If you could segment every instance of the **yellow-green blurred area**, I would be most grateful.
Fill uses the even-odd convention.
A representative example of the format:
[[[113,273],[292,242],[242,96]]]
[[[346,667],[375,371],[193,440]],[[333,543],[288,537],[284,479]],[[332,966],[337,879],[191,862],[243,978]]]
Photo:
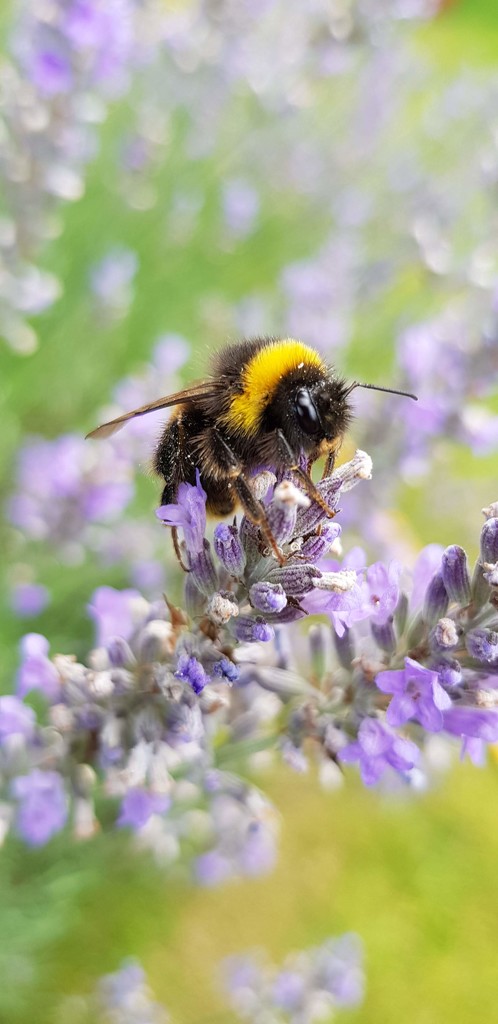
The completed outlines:
[[[321,943],[327,936],[357,930],[366,946],[367,993],[363,1006],[338,1018],[368,1024],[465,1024],[498,1018],[498,829],[498,774],[494,761],[483,770],[455,763],[430,792],[405,799],[364,789],[350,770],[341,789],[324,792],[312,772],[302,777],[281,766],[256,779],[271,795],[281,816],[281,857],[274,872],[266,878],[231,883],[212,890],[197,889],[132,851],[127,836],[104,833],[84,844],[60,837],[36,852],[9,838],[0,859],[0,1022],[48,1024],[68,1019],[69,996],[90,993],[100,976],[117,968],[125,956],[139,957],[158,1000],[165,1003],[175,1024],[220,1024],[234,1021],[218,986],[219,964],[224,956],[262,946],[277,963],[290,951]],[[216,188],[226,169],[206,160],[187,164],[174,144],[156,174],[155,186],[166,209],[179,179],[194,190],[200,175],[207,198],[190,244],[177,247],[156,207],[140,212],[126,207],[114,186],[115,147],[128,113],[118,102],[102,131],[102,150],[90,167],[84,199],[64,209],[64,233],[50,248],[46,262],[64,283],[64,293],[51,310],[36,319],[40,347],[25,359],[3,348],[0,354],[1,429],[0,464],[2,499],[12,490],[15,453],[24,436],[90,430],[117,381],[149,358],[153,339],[164,330],[185,334],[196,346],[185,372],[197,376],[209,353],[225,336],[225,305],[266,286],[288,262],[311,254],[321,242],[320,217],[311,217],[305,196],[290,207],[285,193],[263,209],[256,232],[232,250],[217,246]],[[404,489],[397,514],[412,544],[461,542],[476,551],[481,505],[497,498],[496,454],[478,459],[462,446],[452,450],[447,467],[459,501],[447,506],[431,502],[431,483]],[[416,32],[421,58],[434,64],[434,89],[466,64],[483,69],[498,67],[498,4],[493,0],[459,0]],[[92,636],[84,605],[100,578],[96,561],[74,568],[60,565],[53,553],[39,550],[39,576],[52,590],[53,602],[35,623],[57,650],[85,652]],[[379,381],[391,369],[391,350],[380,343],[391,335],[402,308],[415,318],[427,296],[418,279],[401,280],[383,308],[372,308],[356,326],[355,343],[346,356],[346,371]],[[88,293],[88,267],[104,255],[111,224],[115,238],[139,254],[134,303],[125,321],[102,328],[95,322]],[[3,693],[10,689],[23,627],[4,600],[0,625]],[[140,481],[144,507],[153,508],[155,485]],[[106,582],[124,586],[120,568],[106,569]],[[243,150],[233,158],[243,168]]]

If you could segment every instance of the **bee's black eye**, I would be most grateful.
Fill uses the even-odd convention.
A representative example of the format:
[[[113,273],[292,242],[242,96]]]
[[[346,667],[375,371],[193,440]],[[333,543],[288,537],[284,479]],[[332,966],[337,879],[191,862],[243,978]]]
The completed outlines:
[[[321,426],[317,410],[313,402],[310,394],[307,388],[302,388],[297,391],[295,402],[295,406],[299,425],[305,433],[312,436],[316,435],[320,432]]]

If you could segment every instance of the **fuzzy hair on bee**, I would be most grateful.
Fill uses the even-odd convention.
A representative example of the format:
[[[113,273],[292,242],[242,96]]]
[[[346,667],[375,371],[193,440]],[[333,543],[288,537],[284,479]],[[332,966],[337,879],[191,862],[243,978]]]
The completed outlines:
[[[321,505],[331,518],[335,513],[325,505],[309,474],[310,467],[318,458],[325,457],[325,475],[331,472],[337,452],[352,417],[350,394],[357,387],[365,387],[416,398],[408,393],[355,381],[348,383],[326,364],[317,351],[297,339],[262,337],[227,345],[214,355],[210,375],[199,383],[121,416],[91,432],[87,437],[108,437],[131,419],[157,409],[173,406],[174,411],[157,444],[154,457],[154,469],[164,482],[161,504],[174,503],[181,482],[195,483],[197,468],[206,494],[208,511],[217,516],[230,515],[240,504],[251,521],[257,523],[279,562],[282,557],[269,528],[264,507],[254,496],[249,480],[258,468],[291,471],[307,494]],[[307,470],[302,467],[303,455]]]

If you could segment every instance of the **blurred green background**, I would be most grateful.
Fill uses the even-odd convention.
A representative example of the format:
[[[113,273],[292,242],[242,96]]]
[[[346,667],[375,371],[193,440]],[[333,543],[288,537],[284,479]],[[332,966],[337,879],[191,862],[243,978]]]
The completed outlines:
[[[164,876],[149,859],[136,856],[123,836],[104,835],[76,846],[66,839],[55,840],[41,851],[30,851],[9,839],[0,860],[0,1020],[14,1024],[70,1019],[64,997],[90,991],[100,974],[116,969],[124,955],[141,958],[157,996],[179,1024],[212,1024],[232,1021],[217,987],[217,966],[224,955],[262,944],[274,958],[346,930],[357,930],[365,941],[368,980],[365,1005],[343,1018],[371,1024],[493,1021],[497,1016],[498,889],[497,770],[493,762],[485,771],[456,765],[432,792],[407,802],[366,791],[351,777],[339,792],[324,793],[312,777],[297,777],[280,767],[263,780],[282,815],[282,857],[269,879],[236,883],[211,891],[194,890],[182,880]],[[127,118],[127,104],[116,104],[103,130],[101,152],[90,167],[84,199],[64,209],[64,233],[49,249],[45,265],[62,279],[65,293],[49,312],[37,318],[39,350],[25,358],[0,349],[1,446],[0,461],[2,499],[11,492],[15,452],[26,433],[53,437],[65,431],[90,429],[117,381],[149,357],[153,340],[161,331],[176,331],[196,341],[187,375],[225,335],[224,305],[266,286],[287,262],[313,252],[322,237],[320,219],[311,215],[305,199],[289,208],[285,198],[262,211],[256,232],[229,252],[217,246],[217,180],[225,170],[208,159],[186,164],[181,145],[170,144],[168,159],[157,168],[155,183],[166,209],[179,177],[194,190],[199,179],[208,195],[196,231],[184,247],[169,239],[156,209],[139,213],[126,207],[113,187],[116,146]],[[498,5],[492,0],[460,0],[416,33],[420,54],[434,63],[434,85],[467,64],[484,68],[498,65]],[[85,649],[93,634],[83,606],[103,575],[95,561],[73,568],[59,565],[52,552],[36,551],[38,577],[52,589],[53,602],[35,623],[57,650]],[[113,326],[96,324],[88,292],[87,269],[104,254],[102,224],[140,256],[133,306],[125,320]],[[400,512],[414,540],[475,543],[479,520],[469,523],[464,510],[428,508],[427,485],[405,491]],[[378,339],[390,336],[401,306],[415,317],[425,296],[417,282],[401,282],[398,294],[366,324],[357,324],[358,341],[347,355],[346,370],[380,378]],[[496,457],[480,459],[455,449],[452,468],[456,479],[470,482],[474,507],[496,498]],[[17,659],[16,644],[25,627],[12,615],[6,590],[0,617],[3,691],[8,693]],[[139,492],[143,507],[153,508],[155,486],[142,479]],[[106,583],[123,584],[119,569],[106,570]],[[16,553],[8,550],[3,580]],[[385,372],[390,372],[390,353],[385,350]],[[5,526],[2,539],[10,546],[11,534]]]

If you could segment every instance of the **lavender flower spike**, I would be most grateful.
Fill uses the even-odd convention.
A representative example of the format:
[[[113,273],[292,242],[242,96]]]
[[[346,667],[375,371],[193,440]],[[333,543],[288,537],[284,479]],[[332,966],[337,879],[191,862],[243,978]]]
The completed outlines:
[[[429,625],[435,623],[441,618],[445,616],[449,603],[448,593],[445,586],[442,573],[438,571],[434,575],[430,581],[425,595],[422,614],[423,618]]]

